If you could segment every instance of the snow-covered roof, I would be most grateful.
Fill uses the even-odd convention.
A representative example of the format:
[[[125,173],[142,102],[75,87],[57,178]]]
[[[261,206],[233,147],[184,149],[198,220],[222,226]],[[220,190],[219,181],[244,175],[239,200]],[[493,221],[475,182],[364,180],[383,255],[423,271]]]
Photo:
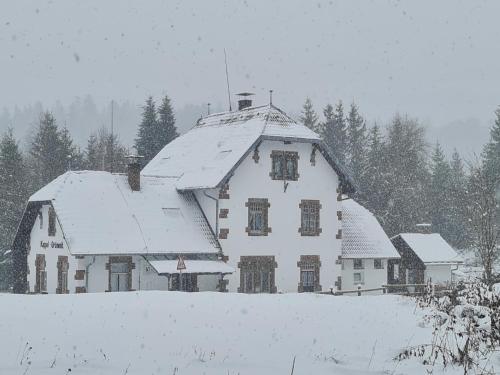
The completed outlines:
[[[444,240],[440,234],[436,233],[425,234],[419,233],[402,233],[395,237],[400,236],[406,243],[424,263],[462,263],[463,261],[462,257]]]
[[[375,217],[370,211],[351,199],[342,200],[342,258],[400,258],[399,254],[390,240]]]
[[[142,170],[142,174],[147,175],[169,177],[177,177],[176,187],[180,190],[189,190],[201,188],[215,188],[223,181],[238,164],[249,151],[263,139],[287,139],[322,144],[319,135],[303,125],[296,122],[279,109],[272,105],[252,107],[235,112],[229,112],[214,114],[201,118],[193,128],[164,147]],[[342,179],[347,178],[340,170],[338,163],[334,163]]]
[[[141,191],[132,191],[128,183],[126,175],[95,171],[66,172],[30,197],[30,202],[41,202],[50,201],[54,208],[66,241],[72,254],[150,254],[173,253],[214,253],[219,251],[218,243],[192,193],[179,193],[175,188],[173,178],[141,176]]]
[[[213,274],[229,274],[234,272],[234,269],[222,261],[218,260],[184,260],[185,268],[181,273]],[[180,272],[177,270],[178,260],[148,260],[148,261],[158,274],[176,274]]]

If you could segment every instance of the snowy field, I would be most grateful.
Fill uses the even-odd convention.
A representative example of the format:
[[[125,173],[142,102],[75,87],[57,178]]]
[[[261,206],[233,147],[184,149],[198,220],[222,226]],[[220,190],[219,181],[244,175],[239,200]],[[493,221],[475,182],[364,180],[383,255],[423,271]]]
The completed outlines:
[[[251,295],[211,293],[132,292],[111,294],[25,296],[0,294],[0,374],[134,374],[201,375],[290,374],[295,356],[294,374],[425,374],[425,368],[414,359],[397,362],[392,359],[406,346],[430,342],[431,330],[424,322],[425,311],[418,309],[410,298],[393,296],[340,297],[298,294],[276,295]],[[458,372],[448,369],[447,374]]]

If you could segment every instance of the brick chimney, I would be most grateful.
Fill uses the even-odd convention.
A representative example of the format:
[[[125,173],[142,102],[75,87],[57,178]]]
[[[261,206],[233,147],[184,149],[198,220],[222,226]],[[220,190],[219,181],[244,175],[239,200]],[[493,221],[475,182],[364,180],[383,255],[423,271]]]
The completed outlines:
[[[428,223],[418,223],[420,224],[416,224],[416,233],[425,234],[431,234],[432,232],[432,224]]]
[[[241,110],[252,106],[252,101],[249,97],[254,95],[253,93],[247,92],[241,92],[243,93],[235,94],[241,98],[238,101],[238,110]]]
[[[143,157],[135,155],[129,155],[128,158],[127,172],[128,176],[128,182],[130,187],[132,191],[140,191],[141,187],[140,175],[141,167],[140,159]]]

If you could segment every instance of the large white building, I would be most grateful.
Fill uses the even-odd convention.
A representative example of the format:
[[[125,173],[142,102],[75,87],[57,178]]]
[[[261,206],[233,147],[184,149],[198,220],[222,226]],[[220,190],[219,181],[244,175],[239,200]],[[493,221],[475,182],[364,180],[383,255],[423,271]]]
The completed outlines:
[[[35,293],[70,293],[152,289],[193,291],[214,290],[249,293],[310,292],[337,290],[343,287],[342,274],[342,201],[353,189],[342,167],[329,155],[317,134],[294,121],[275,106],[245,107],[247,100],[238,111],[211,115],[200,119],[192,129],[169,144],[141,171],[136,161],[129,165],[128,175],[93,171],[67,172],[31,196],[14,243],[14,261],[18,274],[16,291]],[[374,284],[387,280],[379,269]]]

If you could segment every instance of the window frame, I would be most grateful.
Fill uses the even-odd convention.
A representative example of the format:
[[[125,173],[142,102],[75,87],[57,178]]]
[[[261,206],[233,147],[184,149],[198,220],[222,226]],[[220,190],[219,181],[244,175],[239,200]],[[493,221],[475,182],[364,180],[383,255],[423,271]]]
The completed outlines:
[[[379,270],[384,269],[384,264],[383,259],[379,258],[375,258],[374,261],[374,269],[375,269]],[[377,264],[378,262],[380,263],[379,265]]]
[[[273,294],[277,292],[277,288],[275,284],[275,269],[278,267],[274,256],[241,256],[237,266],[240,270],[240,284],[238,288],[239,293],[255,294],[262,293]],[[264,288],[263,281],[267,280],[266,286]],[[262,277],[265,273],[266,278]]]
[[[245,205],[248,209],[248,217],[247,226],[245,230],[248,236],[266,236],[271,233],[271,229],[269,226],[269,210],[270,204],[267,198],[249,198]],[[262,229],[258,229],[252,228],[252,220],[255,224],[255,217],[256,213],[262,213]]]
[[[353,283],[355,286],[358,285],[364,285],[364,276],[363,272],[354,272],[353,275]],[[356,280],[356,275],[360,275],[360,280],[358,283]]]
[[[365,268],[364,265],[364,260],[361,258],[354,258],[353,261],[353,269],[356,270],[361,270]],[[361,265],[356,265],[356,264],[359,260],[360,264]]]
[[[67,256],[58,256],[57,266],[58,276],[57,283],[56,294],[69,294],[68,283],[69,265]]]
[[[301,225],[298,231],[302,236],[318,236],[322,233],[322,229],[320,225],[320,210],[323,208],[319,200],[303,199],[299,205],[301,212],[301,216],[300,220]],[[314,216],[315,227],[313,228],[304,226],[304,222],[307,221],[306,215]],[[312,221],[310,217],[308,222]]]
[[[44,254],[36,254],[35,263],[35,280],[34,293],[47,293],[47,281],[46,262]]]
[[[300,261],[297,262],[297,267],[299,267],[299,278],[298,291],[299,293],[306,292],[317,292],[322,290],[320,283],[320,273],[321,263],[319,255],[300,255]],[[303,273],[308,273],[312,272],[313,276],[313,285],[304,285]]]
[[[48,217],[48,236],[52,237],[56,236],[57,231],[56,218],[56,214],[54,209],[53,206],[49,206]]]
[[[106,269],[108,270],[108,292],[122,292],[119,290],[117,291],[112,289],[112,274],[123,274],[127,275],[128,289],[124,291],[133,291],[132,286],[132,270],[135,269],[135,265],[132,261],[132,256],[110,256],[109,261],[106,265]],[[112,272],[112,265],[117,263],[122,264],[127,264],[128,268],[127,272]]]
[[[42,230],[43,230],[43,213],[41,209],[38,213],[39,225],[39,229]]]
[[[270,156],[272,161],[271,168],[270,177],[274,180],[297,181],[299,177],[298,168],[298,161],[300,158],[297,151],[273,150]],[[275,166],[278,162],[278,161],[282,164],[281,173],[277,172]],[[292,163],[293,167],[292,176],[288,172],[288,162]]]

